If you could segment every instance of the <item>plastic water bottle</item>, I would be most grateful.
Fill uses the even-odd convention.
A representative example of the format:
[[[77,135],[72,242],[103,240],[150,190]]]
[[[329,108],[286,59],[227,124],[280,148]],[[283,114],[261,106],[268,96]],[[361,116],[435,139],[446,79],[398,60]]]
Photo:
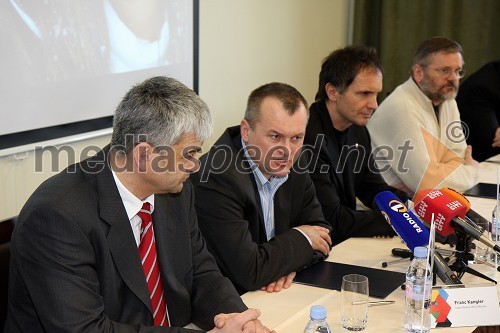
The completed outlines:
[[[310,320],[304,329],[304,333],[330,333],[332,332],[326,320],[326,307],[319,305],[313,305],[310,310]]]
[[[500,220],[498,216],[497,215],[497,206],[494,207],[492,214],[492,219],[491,228],[490,232],[491,238],[497,245],[500,245]],[[491,259],[496,265],[500,265],[500,255],[498,255],[494,250],[491,255]]]
[[[500,237],[500,224],[498,220],[497,213],[497,207],[495,206],[492,213],[492,219],[491,228],[490,233],[491,231],[491,237],[493,241],[498,241]]]
[[[406,288],[405,319],[404,330],[408,333],[425,333],[430,331],[430,321],[429,312],[432,284],[432,276],[427,257],[427,249],[424,247],[415,247],[414,252],[414,257],[408,270],[406,276]],[[425,285],[425,294],[424,292]]]

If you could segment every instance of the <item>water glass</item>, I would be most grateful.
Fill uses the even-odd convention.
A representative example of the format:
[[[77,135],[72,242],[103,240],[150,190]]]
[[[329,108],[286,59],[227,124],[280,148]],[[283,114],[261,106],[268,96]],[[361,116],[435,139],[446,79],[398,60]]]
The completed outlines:
[[[352,331],[360,331],[366,328],[368,314],[369,298],[369,286],[368,279],[366,276],[355,274],[351,274],[343,276],[341,288],[341,324],[343,328]]]

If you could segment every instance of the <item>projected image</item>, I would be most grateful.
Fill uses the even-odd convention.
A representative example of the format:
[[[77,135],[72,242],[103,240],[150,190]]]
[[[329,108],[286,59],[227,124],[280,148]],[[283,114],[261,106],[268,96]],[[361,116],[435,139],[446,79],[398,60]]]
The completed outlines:
[[[1,30],[10,37],[5,36],[4,46],[9,46],[12,62],[24,66],[30,79],[50,81],[111,73],[119,73],[167,65],[184,61],[190,55],[191,49],[189,44],[192,31],[192,8],[189,1],[174,1],[152,0],[133,1],[115,0],[93,1],[44,0],[40,1],[26,0],[7,0],[2,16],[6,16]]]
[[[195,46],[194,30],[197,0],[0,0],[0,44],[2,51],[0,62],[0,98],[2,102],[2,121],[0,125],[0,149],[13,143],[3,144],[7,139],[17,144],[18,137],[24,140],[24,134],[12,139],[6,135],[42,130],[51,132],[49,137],[55,137],[54,127],[112,116],[121,97],[131,86],[152,76],[165,75],[178,79],[190,88],[194,88],[194,58]]]

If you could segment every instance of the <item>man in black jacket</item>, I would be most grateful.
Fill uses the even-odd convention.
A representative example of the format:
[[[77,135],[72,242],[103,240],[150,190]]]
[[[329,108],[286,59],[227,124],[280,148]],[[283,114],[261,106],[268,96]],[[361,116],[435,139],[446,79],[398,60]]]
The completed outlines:
[[[276,292],[289,287],[297,270],[312,264],[328,255],[331,242],[328,225],[324,219],[313,185],[307,170],[299,170],[299,159],[308,118],[307,102],[295,88],[282,83],[270,83],[258,88],[250,94],[244,119],[239,126],[228,128],[206,155],[201,158],[200,171],[192,176],[195,186],[196,208],[200,229],[222,272],[229,277],[240,292],[259,289]]]
[[[474,148],[472,152],[472,157],[476,160],[480,162],[485,160],[500,153],[500,59],[488,63],[472,74],[461,84],[456,100],[458,105],[461,119],[467,127],[463,132],[468,133],[467,142]]]
[[[319,78],[319,86],[315,101],[310,108],[310,117],[306,132],[305,142],[312,151],[311,175],[316,189],[317,196],[322,206],[323,212],[335,231],[333,238],[334,245],[350,237],[391,236],[395,233],[377,210],[357,210],[356,197],[367,207],[376,209],[373,202],[375,195],[384,190],[392,191],[402,199],[407,200],[406,194],[386,184],[376,166],[373,158],[369,133],[365,126],[378,105],[377,96],[382,88],[382,68],[374,49],[363,47],[349,47],[332,52],[323,62]]]
[[[164,77],[153,77],[131,88],[116,109],[111,144],[92,157],[68,168],[43,183],[33,194],[22,209],[14,228],[11,245],[8,311],[5,332],[73,332],[166,333],[195,332],[183,328],[191,322],[204,329],[196,332],[270,332],[256,319],[260,312],[247,308],[228,279],[223,277],[207,248],[197,224],[192,185],[188,179],[190,172],[198,167],[196,153],[211,134],[212,122],[208,107],[194,92],[175,79]]]

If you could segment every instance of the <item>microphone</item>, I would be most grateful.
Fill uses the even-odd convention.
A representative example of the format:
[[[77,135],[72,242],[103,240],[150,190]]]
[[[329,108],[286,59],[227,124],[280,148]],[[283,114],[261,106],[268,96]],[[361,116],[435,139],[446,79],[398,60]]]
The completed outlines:
[[[473,222],[480,221],[481,221],[481,225],[483,225],[490,226],[489,228],[491,229],[491,222],[485,218],[475,211],[471,209],[471,204],[470,202],[464,195],[457,191],[453,189],[445,187],[441,189],[441,193],[442,192],[451,199],[453,200],[457,200],[467,207],[466,217],[470,218]]]
[[[380,211],[387,221],[398,235],[405,242],[409,249],[413,251],[416,246],[426,246],[428,243],[429,235],[429,231],[423,224],[403,203],[395,194],[389,191],[384,191],[376,194],[374,201]]]
[[[412,251],[417,246],[428,246],[429,232],[417,216],[403,204],[399,198],[390,191],[383,191],[375,196],[375,203],[387,221],[399,236]],[[446,284],[462,284],[455,272],[451,270],[443,257],[439,253],[435,252],[434,257],[434,270],[438,277]]]
[[[458,200],[453,200],[447,197],[444,193],[439,190],[430,190],[415,206],[415,211],[425,222],[430,223],[432,215],[434,212],[436,228],[436,232],[443,236],[447,236],[456,230],[462,232],[483,243],[497,252],[500,252],[500,246],[496,245],[494,242],[484,235],[482,230],[475,224],[464,219],[465,215],[467,211],[467,207]]]
[[[391,251],[392,255],[403,258],[411,258],[412,254],[412,251],[408,249],[398,248],[393,248]]]
[[[434,267],[436,271],[436,275],[447,285],[458,284],[462,284],[461,280],[460,280],[455,272],[449,268],[447,261],[444,258],[439,252],[435,251],[434,256]]]

